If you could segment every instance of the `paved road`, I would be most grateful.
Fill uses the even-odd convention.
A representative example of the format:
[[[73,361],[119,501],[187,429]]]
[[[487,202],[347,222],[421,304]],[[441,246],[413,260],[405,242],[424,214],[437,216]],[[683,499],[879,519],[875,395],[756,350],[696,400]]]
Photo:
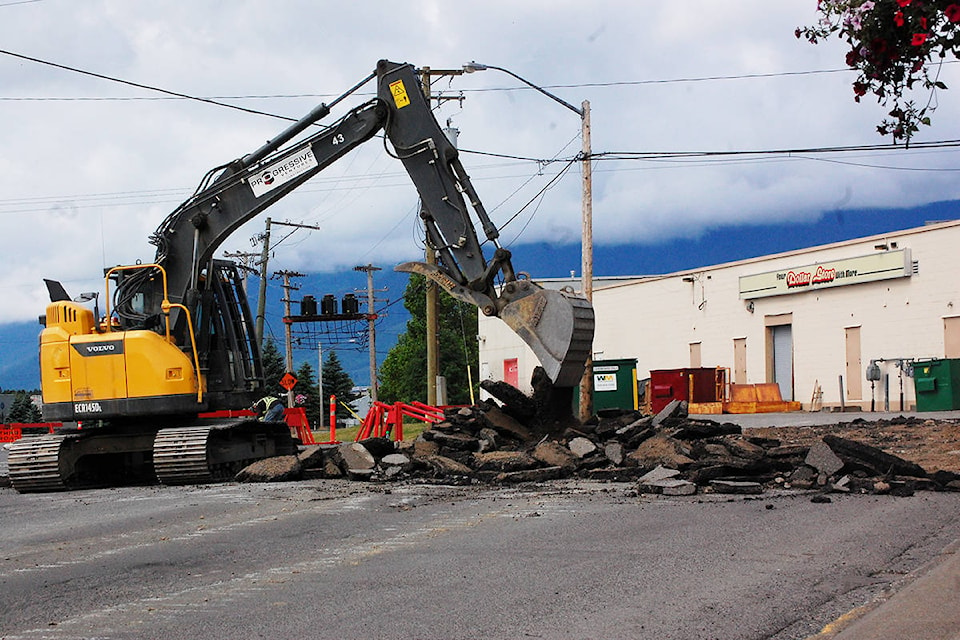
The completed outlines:
[[[920,493],[913,497],[836,496],[831,504],[814,504],[802,493],[733,500],[719,496],[655,499],[634,495],[631,485],[563,482],[537,489],[373,485],[326,480],[286,484],[143,487],[25,496],[0,488],[0,637],[5,638],[261,638],[612,638],[793,640],[810,636],[842,615],[898,585],[956,539],[960,530],[960,494]]]

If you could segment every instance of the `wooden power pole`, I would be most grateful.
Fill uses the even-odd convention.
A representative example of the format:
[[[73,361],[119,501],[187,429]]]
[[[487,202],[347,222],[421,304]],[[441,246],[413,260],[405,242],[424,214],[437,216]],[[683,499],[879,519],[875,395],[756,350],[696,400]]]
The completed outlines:
[[[438,300],[438,286],[428,277],[426,283],[426,346],[427,404],[436,406],[438,399],[438,392],[437,379],[439,375]],[[432,70],[428,66],[420,68],[422,91],[429,106],[431,102],[431,79],[434,77],[463,75],[464,70]],[[428,234],[425,244],[425,263],[432,265],[437,265],[436,253]],[[443,96],[436,96],[438,101],[442,100]],[[458,97],[448,99],[463,99]],[[421,211],[422,218],[425,212]]]
[[[291,292],[300,288],[291,284],[290,277],[303,277],[304,274],[291,271],[281,271],[276,274],[282,276],[283,280],[284,298],[283,296],[284,308],[284,317],[287,318],[291,316]],[[285,359],[286,373],[293,375],[293,357],[292,334],[292,324],[284,322],[285,334]],[[287,390],[287,406],[291,408],[296,404],[292,387]]]
[[[590,110],[590,102],[585,100],[582,104],[581,116],[582,132],[582,273],[582,294],[592,305],[593,275],[592,190],[592,156]],[[592,349],[586,358],[584,373],[580,384],[579,419],[585,423],[593,417],[593,368]]]
[[[367,308],[368,330],[368,340],[370,371],[370,394],[371,402],[378,402],[378,390],[376,344],[376,335],[375,326],[376,316],[374,312],[375,299],[374,296],[375,291],[373,285],[373,273],[382,269],[369,264],[368,265],[354,267],[354,271],[362,271],[367,273]]]

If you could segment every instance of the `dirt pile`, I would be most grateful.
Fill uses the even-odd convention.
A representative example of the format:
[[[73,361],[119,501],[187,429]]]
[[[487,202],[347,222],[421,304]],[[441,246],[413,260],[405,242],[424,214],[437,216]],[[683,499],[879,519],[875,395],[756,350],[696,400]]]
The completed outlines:
[[[778,438],[786,444],[810,445],[830,434],[868,444],[916,463],[931,473],[940,470],[960,472],[960,420],[936,420],[912,416],[896,416],[890,419],[866,420],[860,418],[850,421],[842,421],[843,414],[839,414],[837,423],[832,424],[797,427],[770,427],[749,430],[752,435]]]
[[[738,425],[688,417],[684,403],[674,402],[655,417],[628,411],[605,411],[583,426],[536,397],[531,399],[511,388],[494,390],[500,402],[487,401],[475,406],[448,410],[444,419],[412,442],[395,444],[383,438],[307,450],[300,455],[301,477],[346,477],[365,480],[413,479],[449,483],[528,483],[568,477],[637,483],[638,492],[689,495],[701,492],[756,494],[772,488],[882,494],[910,495],[917,490],[960,490],[960,473],[943,469],[928,471],[917,463],[860,440],[848,438],[839,430],[800,442],[792,430],[789,439],[779,437],[780,429],[752,430],[745,434]],[[248,475],[247,480],[270,480],[269,474]]]

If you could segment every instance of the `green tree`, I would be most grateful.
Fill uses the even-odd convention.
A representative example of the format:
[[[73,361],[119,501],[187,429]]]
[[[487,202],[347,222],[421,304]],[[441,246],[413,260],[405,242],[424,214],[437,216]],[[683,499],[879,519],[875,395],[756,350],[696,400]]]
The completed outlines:
[[[313,368],[309,362],[304,361],[296,372],[297,383],[293,389],[296,405],[304,407],[309,421],[315,430],[325,423],[325,417],[318,387]]]
[[[409,401],[425,401],[427,397],[426,362],[426,328],[425,277],[414,273],[410,278],[404,294],[404,305],[411,315],[404,331],[381,365],[379,396],[384,402]],[[472,378],[475,393],[478,380],[476,365],[478,361],[478,345],[475,338],[478,328],[477,310],[473,305],[457,300],[441,290],[438,299],[438,339],[440,346],[440,373],[447,381],[447,401],[451,404],[465,404],[471,401],[470,383]],[[468,365],[474,375],[468,376]]]
[[[893,107],[877,128],[880,135],[892,135],[894,140],[909,140],[921,125],[930,125],[929,113],[936,107],[935,92],[948,88],[939,78],[941,61],[948,56],[960,59],[960,3],[950,0],[818,0],[817,7],[820,18],[815,26],[798,28],[795,35],[814,44],[836,35],[850,45],[845,59],[847,66],[860,73],[853,84],[854,98],[857,102],[868,93],[874,94],[882,105]],[[918,103],[906,97],[917,84],[928,92],[929,98]]]
[[[286,372],[284,360],[272,338],[267,336],[262,352],[262,357],[264,376],[265,392],[275,394],[280,393],[281,389],[279,382]]]
[[[322,405],[325,419],[329,421],[329,399],[331,395],[335,395],[337,403],[336,412],[338,420],[345,419],[353,416],[343,405],[344,404],[352,407],[352,403],[360,396],[352,391],[355,385],[349,374],[344,370],[336,352],[330,350],[323,364],[322,374],[323,392]]]
[[[10,408],[7,420],[12,423],[36,423],[41,421],[41,413],[38,407],[32,401],[29,393],[20,391],[16,393]]]

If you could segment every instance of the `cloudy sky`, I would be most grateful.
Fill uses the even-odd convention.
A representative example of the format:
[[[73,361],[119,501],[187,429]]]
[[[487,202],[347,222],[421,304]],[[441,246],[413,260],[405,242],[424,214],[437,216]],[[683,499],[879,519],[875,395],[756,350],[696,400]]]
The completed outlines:
[[[102,267],[154,257],[147,238],[168,212],[190,193],[208,169],[250,152],[287,125],[283,120],[167,95],[15,57],[11,53],[187,95],[293,118],[337,96],[370,73],[381,57],[439,69],[457,69],[470,60],[505,67],[578,106],[590,100],[594,153],[783,150],[882,144],[874,129],[884,113],[875,103],[854,104],[842,42],[813,46],[794,38],[794,28],[816,21],[815,0],[592,0],[337,2],[321,0],[0,0],[0,220],[5,269],[0,270],[0,324],[35,319],[47,302],[42,277],[60,279],[71,293],[102,288]],[[911,206],[960,197],[955,150],[949,149],[677,159],[598,159],[594,166],[594,231],[597,244],[651,244],[740,223],[814,219],[831,210]],[[459,130],[463,161],[508,244],[534,242],[569,244],[580,240],[580,172],[577,166],[538,196],[580,148],[578,116],[496,70],[436,80],[433,93],[462,99],[442,102],[436,114]],[[334,271],[369,262],[387,267],[420,254],[416,193],[400,166],[373,140],[270,210],[271,217],[319,226],[321,231],[299,231],[278,245],[273,267],[311,272]],[[948,90],[922,140],[960,140],[960,102]],[[264,228],[260,218],[239,231],[224,250],[255,251],[250,239]],[[941,76],[949,87],[960,88],[960,65],[947,64]],[[359,104],[375,89],[370,84],[344,106]]]

